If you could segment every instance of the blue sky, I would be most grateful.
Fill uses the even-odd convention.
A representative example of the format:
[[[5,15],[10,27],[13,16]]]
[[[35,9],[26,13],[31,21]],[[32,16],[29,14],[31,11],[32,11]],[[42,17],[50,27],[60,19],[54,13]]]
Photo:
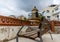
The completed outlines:
[[[31,12],[31,10],[32,10],[34,6],[38,6],[37,7],[39,10],[40,11],[44,8],[52,4],[60,4],[60,0],[0,0],[0,15],[5,15],[6,16],[11,15],[20,16],[18,15],[23,15],[27,17],[29,12]]]

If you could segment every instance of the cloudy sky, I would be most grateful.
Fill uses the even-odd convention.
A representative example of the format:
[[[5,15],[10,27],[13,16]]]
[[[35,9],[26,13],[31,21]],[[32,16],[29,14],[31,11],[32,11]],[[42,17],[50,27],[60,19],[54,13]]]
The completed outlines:
[[[60,0],[0,0],[0,15],[5,15],[6,16],[11,15],[20,16],[18,15],[23,15],[27,17],[29,12],[31,12],[31,10],[32,10],[34,6],[38,6],[37,7],[39,10],[40,11],[44,8],[52,4],[60,4]]]

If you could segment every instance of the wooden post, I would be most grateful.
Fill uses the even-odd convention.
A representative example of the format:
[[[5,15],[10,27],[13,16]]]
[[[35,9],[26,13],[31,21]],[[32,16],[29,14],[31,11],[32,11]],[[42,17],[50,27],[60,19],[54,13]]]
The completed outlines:
[[[55,27],[54,29],[55,24],[54,26],[54,21],[52,21],[51,24],[51,28],[52,32],[55,32]]]

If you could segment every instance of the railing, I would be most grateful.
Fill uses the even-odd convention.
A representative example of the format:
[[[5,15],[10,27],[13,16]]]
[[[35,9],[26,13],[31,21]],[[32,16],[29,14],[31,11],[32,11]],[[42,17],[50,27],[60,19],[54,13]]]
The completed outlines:
[[[40,21],[39,29],[37,31],[37,29],[34,31],[29,32],[25,33],[22,34],[26,36],[23,37],[26,37],[31,38],[29,36],[35,35],[36,33],[34,32],[38,32],[38,37],[39,37],[41,42],[43,42],[42,37],[41,36],[47,32],[49,32],[50,35],[52,40],[53,40],[52,36],[49,30],[51,30],[50,24],[48,20],[44,18],[42,19],[44,20]],[[18,37],[19,33],[23,28],[25,26],[22,26],[18,32],[16,36],[16,42],[18,42]],[[47,30],[46,30],[41,26],[46,25],[47,25]],[[43,31],[43,29],[44,29],[44,30]]]
[[[40,38],[41,42],[43,42],[42,37],[41,36],[47,32],[50,34],[52,40],[53,40],[52,35],[51,35],[50,30],[51,30],[51,25],[49,21],[45,17],[42,18],[42,21],[40,21],[39,29],[41,30],[38,32],[38,36]],[[46,27],[46,29],[45,28],[43,28],[44,25],[46,25],[45,27]],[[46,26],[47,26],[47,27]]]
[[[23,25],[17,33],[16,36],[16,42],[18,42],[18,37],[19,33],[22,29],[24,27]]]
[[[34,38],[29,37],[36,34],[37,34],[37,32],[41,30],[38,29],[34,29],[36,30],[30,32],[24,33],[21,34],[25,36],[22,36],[28,38],[32,39]],[[16,36],[16,42],[20,41],[18,40],[19,34],[24,27],[23,25],[17,33]]]

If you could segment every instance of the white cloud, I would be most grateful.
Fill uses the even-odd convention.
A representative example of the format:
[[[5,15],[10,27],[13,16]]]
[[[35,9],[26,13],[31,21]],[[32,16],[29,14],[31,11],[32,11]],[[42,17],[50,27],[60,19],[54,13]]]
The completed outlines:
[[[59,0],[37,0],[34,4],[34,0],[0,0],[0,12],[1,14],[0,15],[17,15],[15,16],[23,15],[27,17],[29,12],[29,11],[31,11],[34,5],[36,5],[38,9],[38,10],[42,10],[44,7],[48,7],[47,6],[52,4],[53,3],[59,4],[60,2]],[[28,12],[26,12],[27,10]]]
[[[18,11],[17,4],[17,0],[0,0],[0,15],[6,15],[4,16],[12,15],[19,16],[20,15],[24,15],[24,13],[26,17],[27,16],[27,12],[24,12],[26,11],[19,9]]]
[[[40,0],[39,3],[38,3],[40,8],[42,9],[52,4],[53,0]]]
[[[60,0],[53,0],[53,4],[60,4]]]

